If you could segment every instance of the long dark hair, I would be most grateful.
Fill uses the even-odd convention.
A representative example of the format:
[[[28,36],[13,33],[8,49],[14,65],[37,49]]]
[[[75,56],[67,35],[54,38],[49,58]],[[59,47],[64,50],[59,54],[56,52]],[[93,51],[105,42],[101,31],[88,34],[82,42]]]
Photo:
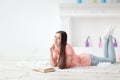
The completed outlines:
[[[64,31],[59,31],[56,33],[60,33],[61,35],[61,46],[59,58],[58,62],[58,66],[61,70],[62,69],[66,68],[66,54],[65,50],[67,42],[67,33]]]

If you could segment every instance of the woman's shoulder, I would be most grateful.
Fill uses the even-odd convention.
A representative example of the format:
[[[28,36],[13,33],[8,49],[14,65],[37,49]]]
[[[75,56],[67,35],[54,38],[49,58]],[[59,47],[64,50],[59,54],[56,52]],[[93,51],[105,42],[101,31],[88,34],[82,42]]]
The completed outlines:
[[[67,43],[66,48],[67,51],[69,51],[73,52],[73,48],[71,44]]]
[[[66,48],[66,55],[71,55],[75,54],[74,51],[74,49],[73,49],[71,44],[67,43]]]
[[[66,44],[66,48],[72,48],[72,45],[68,43]]]

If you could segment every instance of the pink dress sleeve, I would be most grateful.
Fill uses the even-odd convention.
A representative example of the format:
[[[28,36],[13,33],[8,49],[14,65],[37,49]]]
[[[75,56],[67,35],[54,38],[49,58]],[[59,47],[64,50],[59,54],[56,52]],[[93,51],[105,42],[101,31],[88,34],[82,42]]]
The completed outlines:
[[[71,45],[67,44],[66,47],[66,56],[71,55],[72,56],[74,52],[73,47],[72,49]]]
[[[70,67],[79,66],[78,59],[77,55],[75,54],[74,50],[71,45],[67,44],[66,47],[66,58],[69,54],[72,58],[70,63]]]
[[[54,50],[53,57],[55,62],[58,62],[59,54],[58,56],[58,52],[55,48]]]

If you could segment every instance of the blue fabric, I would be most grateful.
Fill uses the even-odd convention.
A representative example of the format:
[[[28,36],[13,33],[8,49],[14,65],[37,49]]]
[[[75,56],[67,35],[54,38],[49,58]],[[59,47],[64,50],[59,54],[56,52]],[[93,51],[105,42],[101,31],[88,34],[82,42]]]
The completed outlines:
[[[91,65],[93,66],[97,66],[97,64],[99,64],[101,62],[112,62],[108,59],[110,58],[101,58],[90,54],[91,60]]]
[[[111,36],[108,37],[110,38],[105,39],[104,46],[104,58],[101,58],[90,54],[91,58],[91,64],[92,66],[96,66],[99,62],[108,62],[115,63],[116,62],[116,58],[115,51],[113,43],[113,37]]]

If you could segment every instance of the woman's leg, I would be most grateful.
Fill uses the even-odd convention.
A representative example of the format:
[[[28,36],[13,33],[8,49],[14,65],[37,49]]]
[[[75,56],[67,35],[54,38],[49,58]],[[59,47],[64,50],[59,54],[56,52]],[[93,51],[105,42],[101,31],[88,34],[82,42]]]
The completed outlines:
[[[107,37],[109,38],[105,38],[104,45],[104,58],[101,58],[90,54],[91,58],[91,65],[94,66],[95,66],[101,62],[108,62],[115,63],[116,62],[115,53],[114,46],[113,45],[113,41],[111,40],[113,40],[112,36]]]
[[[116,61],[115,49],[113,43],[113,37],[111,36],[109,36],[108,47],[108,56],[110,57],[108,57],[111,62],[111,63],[115,63]]]
[[[104,58],[97,57],[93,55],[90,54],[91,58],[91,65],[95,66],[100,62],[108,62],[115,63],[116,61],[115,49],[114,48],[112,35],[115,28],[115,26],[111,27],[111,29],[109,29],[105,38],[104,43]]]
[[[103,48],[104,52],[104,57],[107,58],[109,57],[108,52],[108,46],[109,38],[105,38],[104,40],[104,44]]]
[[[112,39],[111,40],[110,43],[109,43],[109,39],[112,38],[112,34],[113,34],[113,32],[116,26],[112,26],[108,28],[105,35],[104,38],[106,38],[104,39],[104,46],[103,47],[104,47],[104,56],[105,58],[109,58],[109,54],[108,54],[109,52],[108,52],[109,50],[108,50],[108,46],[111,46],[111,44],[113,44]],[[110,44],[110,45],[109,44]],[[113,45],[112,45],[113,46]]]
[[[91,60],[91,66],[97,66],[97,64],[99,64],[101,62],[112,62],[108,59],[110,58],[103,58],[95,56],[90,54]]]

